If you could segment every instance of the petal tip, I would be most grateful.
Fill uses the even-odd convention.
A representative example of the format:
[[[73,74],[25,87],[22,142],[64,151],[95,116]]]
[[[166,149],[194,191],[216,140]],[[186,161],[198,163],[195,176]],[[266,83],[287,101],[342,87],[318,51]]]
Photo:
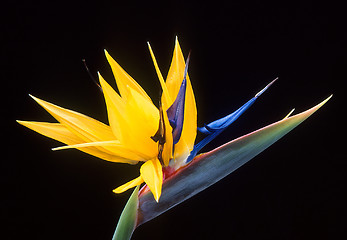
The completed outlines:
[[[28,95],[39,104],[42,106],[46,103],[48,102],[45,102],[45,101],[38,98],[30,94]]]
[[[99,80],[100,84],[103,80],[104,81],[106,80],[104,79],[99,71],[97,71],[97,73]]]
[[[27,121],[17,120],[16,121],[17,123],[21,125],[26,127],[26,125]]]
[[[104,53],[109,64],[111,64],[112,61],[115,61],[112,57],[105,48],[104,51]]]
[[[332,94],[324,100],[315,107],[319,108],[321,107],[332,98],[333,94]]]
[[[323,106],[323,105],[333,97],[333,94],[332,94],[324,100],[319,104],[319,107]]]
[[[30,97],[36,101],[37,98],[34,96],[30,94],[28,94],[29,96]]]
[[[154,193],[153,194],[156,202],[159,203],[159,200],[161,196],[162,191],[161,187],[163,186],[160,186],[159,189],[155,189]]]
[[[113,193],[118,194],[122,193],[127,190],[122,189],[122,186],[124,185],[120,186],[112,190]]]
[[[107,58],[110,56],[110,55],[106,49],[104,49],[104,53]]]
[[[157,191],[152,192],[154,198],[157,203],[159,203],[159,200],[161,196],[161,191],[155,190]]]
[[[118,189],[115,189],[111,191],[114,193],[117,194],[121,193],[120,192],[116,190]]]
[[[147,45],[149,50],[152,56],[152,49],[149,41],[147,41]]]
[[[262,94],[275,82],[280,78],[277,77],[268,84],[260,91],[255,95],[256,98],[260,96]]]
[[[56,147],[50,149],[53,151],[55,151],[64,149],[64,146],[59,146],[61,147]]]
[[[334,94],[332,94],[325,100],[327,101],[334,96],[332,95]]]

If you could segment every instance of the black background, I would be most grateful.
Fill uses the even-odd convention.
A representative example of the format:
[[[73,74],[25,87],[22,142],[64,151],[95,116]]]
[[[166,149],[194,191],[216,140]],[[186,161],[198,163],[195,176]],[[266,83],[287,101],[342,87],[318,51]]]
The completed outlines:
[[[5,112],[5,126],[1,136],[7,144],[2,148],[7,154],[1,158],[1,182],[3,195],[0,200],[2,224],[1,239],[111,239],[119,216],[131,191],[118,195],[112,194],[112,189],[137,176],[139,167],[107,162],[74,150],[53,152],[49,149],[61,144],[26,129],[15,122],[16,119],[25,120],[54,121],[51,117],[29,97],[29,93],[58,105],[78,111],[107,123],[106,112],[102,95],[87,74],[80,59],[85,58],[93,74],[99,71],[114,86],[112,74],[103,52],[105,48],[139,82],[152,98],[154,102],[158,102],[159,86],[146,44],[149,40],[165,75],[171,59],[175,36],[178,35],[185,56],[192,50],[189,72],[197,101],[199,125],[230,113],[250,98],[276,76],[280,79],[236,122],[204,150],[209,150],[236,137],[257,129],[282,118],[295,106],[296,114],[318,103],[333,93],[334,97],[320,110],[285,137],[237,171],[208,189],[137,229],[132,239],[342,239],[346,237],[347,216],[346,195],[345,117],[343,84],[346,80],[347,52],[346,20],[343,6],[329,1],[322,3],[315,1],[284,1],[270,2],[258,1],[198,2],[173,1],[164,3],[113,1],[103,3],[95,1],[50,2],[13,1],[3,5],[1,29],[2,47],[2,95]]]

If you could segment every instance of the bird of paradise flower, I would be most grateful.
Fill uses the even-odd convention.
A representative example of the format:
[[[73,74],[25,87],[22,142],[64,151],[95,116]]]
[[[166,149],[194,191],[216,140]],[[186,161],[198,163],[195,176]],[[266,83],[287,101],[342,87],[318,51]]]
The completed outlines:
[[[244,164],[271,145],[306,119],[328,101],[332,95],[311,109],[291,117],[292,111],[282,120],[231,141],[209,152],[197,155],[200,150],[224,130],[252,105],[260,95],[264,93],[277,79],[273,80],[252,98],[234,112],[222,118],[197,128],[197,112],[195,99],[188,73],[189,56],[185,62],[177,37],[174,50],[171,65],[165,81],[158,66],[156,59],[149,43],[148,47],[161,85],[162,93],[159,108],[155,106],[148,95],[136,81],[105,51],[106,57],[111,67],[117,83],[119,94],[98,74],[101,87],[106,103],[109,125],[104,124],[80,113],[60,107],[30,95],[33,99],[52,115],[59,123],[54,123],[27,121],[17,121],[21,124],[43,135],[66,144],[52,150],[58,150],[74,148],[107,161],[132,164],[142,163],[138,177],[114,189],[114,193],[120,193],[136,186],[120,217],[113,239],[121,240],[130,238],[136,227],[150,220],[215,183]],[[195,145],[197,130],[207,136]],[[139,190],[141,183],[146,184]]]

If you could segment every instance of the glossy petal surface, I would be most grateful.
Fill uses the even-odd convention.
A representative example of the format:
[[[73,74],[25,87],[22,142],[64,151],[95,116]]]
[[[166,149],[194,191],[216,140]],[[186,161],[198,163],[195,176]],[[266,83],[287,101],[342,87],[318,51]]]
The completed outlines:
[[[156,201],[157,202],[158,202],[161,195],[162,189],[163,175],[162,168],[161,164],[158,159],[154,159],[144,163],[141,167],[140,172],[141,172],[141,176],[153,194]]]

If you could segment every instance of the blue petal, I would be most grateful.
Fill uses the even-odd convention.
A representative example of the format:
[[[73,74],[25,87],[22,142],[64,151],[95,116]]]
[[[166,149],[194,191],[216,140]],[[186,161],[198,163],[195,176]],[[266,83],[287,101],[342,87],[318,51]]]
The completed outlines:
[[[191,151],[190,155],[187,160],[187,162],[190,162],[202,148],[206,145],[216,137],[222,132],[232,123],[237,119],[255,102],[257,98],[271,86],[278,78],[276,78],[260,91],[251,99],[238,109],[234,112],[220,119],[214,121],[208,124],[205,124],[204,127],[199,127],[198,130],[203,133],[208,135],[201,141],[195,145],[193,150]]]
[[[189,55],[186,62],[183,80],[176,98],[173,104],[168,108],[167,113],[170,124],[173,129],[172,133],[173,135],[173,144],[176,144],[179,140],[180,139],[183,127],[184,115],[185,104],[186,86],[186,78],[188,69],[189,59],[190,53]]]

